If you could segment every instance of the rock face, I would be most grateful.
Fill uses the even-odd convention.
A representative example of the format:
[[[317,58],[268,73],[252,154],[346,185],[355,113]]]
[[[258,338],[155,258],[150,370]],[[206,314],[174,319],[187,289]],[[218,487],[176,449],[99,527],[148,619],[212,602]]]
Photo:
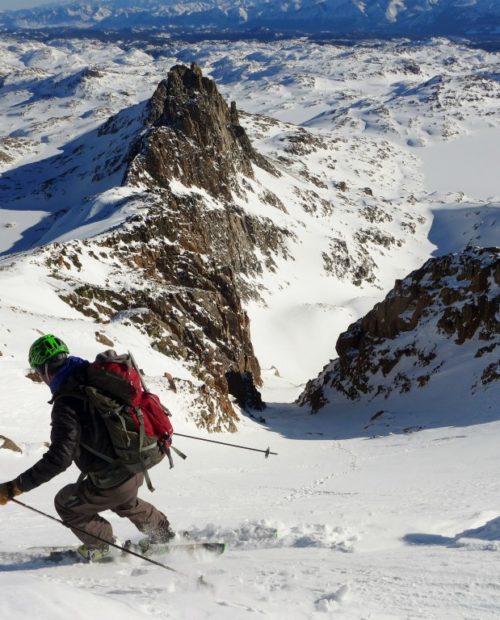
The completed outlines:
[[[134,324],[149,338],[154,348],[169,356],[183,360],[202,383],[193,416],[198,424],[212,430],[236,430],[237,415],[230,399],[226,375],[228,371],[250,375],[258,386],[261,382],[260,367],[251,342],[249,320],[242,306],[246,288],[238,283],[245,273],[256,268],[253,252],[266,237],[260,235],[256,225],[237,212],[222,210],[206,212],[196,202],[180,201],[166,197],[161,207],[152,206],[145,216],[137,217],[124,228],[102,237],[92,243],[73,242],[54,248],[47,260],[56,277],[70,283],[73,292],[60,294],[67,303],[98,322],[123,321]],[[75,266],[94,261],[120,271],[119,282],[103,287],[77,279],[74,274]],[[218,251],[218,242],[225,240],[224,251]],[[272,253],[268,245],[265,252]]]
[[[151,128],[135,145],[130,155],[131,161],[126,174],[126,182],[132,184],[145,184],[151,186],[169,187],[170,182],[174,179],[189,187],[194,186],[205,190],[215,198],[230,200],[232,191],[238,191],[237,178],[239,174],[253,179],[252,162],[268,169],[272,168],[264,158],[255,152],[245,131],[239,123],[238,113],[234,102],[228,107],[213,81],[203,76],[200,68],[194,62],[190,68],[182,65],[175,66],[170,70],[167,80],[162,80],[149,103],[145,124]]]
[[[272,269],[275,257],[285,253],[285,240],[290,233],[279,229],[269,219],[248,215],[231,201],[232,194],[239,191],[239,184],[254,177],[253,165],[260,165],[270,172],[275,172],[266,159],[255,152],[244,130],[239,124],[235,103],[229,108],[219,93],[213,81],[203,77],[199,67],[173,66],[166,80],[161,82],[146,108],[143,129],[130,148],[123,183],[146,189],[138,206],[139,214],[129,219],[125,225],[92,241],[57,244],[46,262],[55,269],[54,276],[71,282],[73,292],[60,294],[66,302],[99,322],[125,320],[138,326],[150,339],[154,347],[165,354],[187,362],[193,373],[202,383],[195,400],[198,413],[192,413],[198,424],[212,430],[234,430],[237,417],[229,392],[227,376],[240,375],[253,396],[242,405],[263,407],[255,385],[261,384],[260,367],[251,342],[249,322],[241,301],[259,295],[248,283],[265,269]],[[96,260],[114,270],[119,267],[120,275],[111,276],[106,287],[90,284],[74,275],[89,260]],[[115,132],[129,118],[117,115],[102,126],[101,135]],[[184,189],[176,192],[180,183]]]
[[[299,398],[299,404],[308,405],[315,412],[328,402],[327,390],[332,389],[354,400],[366,395],[387,397],[392,391],[406,392],[426,386],[436,374],[444,370],[459,347],[463,347],[462,355],[477,359],[479,382],[469,375],[459,378],[474,389],[500,379],[499,349],[500,345],[498,313],[500,300],[500,251],[495,248],[468,248],[459,254],[451,254],[431,259],[405,279],[397,282],[393,290],[364,317],[352,325],[339,338],[336,345],[338,359],[325,367],[317,379],[310,381]]]

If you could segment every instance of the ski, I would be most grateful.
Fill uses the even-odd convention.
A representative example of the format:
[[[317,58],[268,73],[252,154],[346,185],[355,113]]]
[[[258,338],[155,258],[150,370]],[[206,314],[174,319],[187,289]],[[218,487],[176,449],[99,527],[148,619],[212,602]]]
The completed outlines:
[[[37,546],[33,547],[29,547],[27,551],[30,555],[32,560],[39,560],[50,563],[87,563],[87,560],[78,553],[76,548],[65,546]],[[99,563],[107,563],[115,560],[122,556],[112,552],[103,558]]]
[[[23,554],[18,555],[31,562],[37,562],[55,564],[61,563],[62,564],[85,563],[85,560],[78,554],[76,549],[65,547],[53,547],[48,546],[44,547],[31,547]],[[109,557],[109,561],[113,558]]]
[[[137,544],[130,541],[125,541],[124,548],[146,557],[168,554],[185,553],[195,556],[201,553],[207,553],[215,555],[220,555],[225,552],[226,547],[225,543],[219,542],[197,542],[158,544],[146,546],[145,544]],[[39,559],[51,563],[58,563],[79,562],[86,563],[86,560],[79,555],[76,548],[60,546],[45,546],[41,547],[32,547],[27,550],[31,555],[32,559]],[[96,563],[102,564],[118,560],[126,556],[126,553],[118,553],[112,552]]]

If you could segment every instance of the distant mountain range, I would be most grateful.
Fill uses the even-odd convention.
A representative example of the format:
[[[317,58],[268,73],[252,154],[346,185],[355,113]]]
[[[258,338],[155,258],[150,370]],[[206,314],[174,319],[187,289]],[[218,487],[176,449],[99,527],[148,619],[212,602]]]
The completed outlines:
[[[0,27],[11,29],[55,28],[106,29],[152,28],[186,32],[255,31],[290,34],[381,36],[410,36],[415,37],[449,35],[472,37],[500,37],[500,2],[496,0],[295,0],[291,1],[263,0],[184,0],[180,2],[172,0],[113,0],[107,1],[82,0],[60,5],[48,5],[26,10],[0,12]]]

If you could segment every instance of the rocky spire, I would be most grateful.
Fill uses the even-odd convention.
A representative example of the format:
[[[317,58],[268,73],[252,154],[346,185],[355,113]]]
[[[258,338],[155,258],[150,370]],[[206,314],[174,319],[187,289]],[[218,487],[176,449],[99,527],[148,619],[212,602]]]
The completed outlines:
[[[261,385],[261,369],[252,344],[249,318],[244,309],[244,300],[259,298],[259,291],[249,283],[266,269],[273,269],[276,256],[286,256],[286,241],[290,233],[275,226],[271,219],[248,214],[231,200],[233,192],[241,191],[242,177],[252,178],[254,163],[275,172],[265,158],[256,153],[240,123],[236,104],[227,105],[212,80],[205,78],[197,65],[172,67],[166,79],[160,83],[141,116],[126,111],[109,119],[98,132],[100,136],[121,133],[126,139],[139,128],[128,154],[124,183],[146,186],[148,190],[141,195],[139,212],[122,227],[114,229],[100,239],[101,257],[119,264],[123,284],[113,290],[88,283],[76,285],[73,292],[62,298],[85,315],[104,322],[123,312],[149,338],[154,348],[170,357],[182,360],[201,384],[193,388],[195,402],[191,414],[196,423],[211,430],[236,430],[237,411],[230,393],[242,407],[261,409],[264,405],[255,385]],[[169,190],[173,180],[205,191],[189,193]],[[50,263],[60,268],[66,266],[62,250],[58,248]],[[113,150],[104,173],[111,174],[117,161]],[[214,200],[207,200],[207,192],[214,198],[220,208],[211,208]],[[280,202],[276,196],[274,203],[267,199],[271,209]],[[124,145],[117,139],[119,153]]]
[[[200,67],[195,62],[189,67],[177,64],[169,72],[167,78],[159,84],[149,103],[145,122],[149,129],[139,142],[134,145],[126,178],[128,183],[151,183],[169,188],[170,181],[175,179],[187,186],[194,186],[204,189],[214,197],[229,200],[233,191],[237,191],[237,175],[242,174],[253,179],[252,162],[269,168],[267,161],[255,152],[244,129],[240,124],[236,104],[232,101],[230,109],[218,91],[214,81],[202,75]]]

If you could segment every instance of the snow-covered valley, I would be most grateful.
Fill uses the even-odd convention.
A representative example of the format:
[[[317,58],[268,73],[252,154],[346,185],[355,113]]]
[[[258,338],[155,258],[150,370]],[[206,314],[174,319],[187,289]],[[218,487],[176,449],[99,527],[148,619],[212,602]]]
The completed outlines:
[[[0,42],[0,167],[0,434],[16,442],[22,453],[0,448],[1,482],[14,478],[42,455],[49,435],[49,391],[26,377],[28,347],[41,332],[61,335],[75,354],[91,359],[110,341],[118,351],[132,349],[152,386],[172,411],[176,432],[277,451],[276,457],[180,438],[174,443],[189,456],[170,470],[163,464],[150,472],[157,489],[151,500],[164,510],[178,531],[189,529],[198,540],[224,540],[229,547],[223,556],[194,559],[172,553],[161,560],[184,574],[173,574],[130,557],[101,565],[44,565],[29,550],[30,546],[75,544],[72,534],[61,526],[12,504],[1,507],[0,570],[1,618],[57,620],[72,617],[204,619],[284,618],[407,619],[493,619],[499,617],[500,492],[498,446],[500,435],[500,381],[479,382],[485,368],[498,363],[498,335],[489,343],[476,336],[461,347],[443,346],[443,365],[427,385],[353,401],[337,393],[315,414],[293,402],[335,355],[337,337],[385,297],[395,284],[429,259],[472,246],[498,246],[500,191],[498,145],[500,55],[447,41],[374,43],[351,46],[322,45],[299,39],[272,43],[220,42],[121,45],[81,39],[40,42],[4,38]],[[129,141],[145,130],[141,120],[145,104],[173,65],[195,62],[212,78],[227,101],[236,100],[242,124],[256,151],[265,156],[279,174],[254,164],[254,177],[240,183],[232,198],[236,210],[283,234],[283,243],[256,246],[254,262],[263,268],[243,271],[241,290],[254,292],[242,301],[250,320],[251,341],[262,372],[263,422],[238,410],[237,433],[210,433],[199,427],[197,392],[202,381],[190,359],[163,353],[134,317],[145,309],[114,307],[115,299],[94,299],[87,307],[72,301],[89,287],[131,297],[151,284],[113,255],[113,247],[126,254],[126,242],[106,246],[108,230],[118,231],[156,206],[154,192],[142,185],[122,184]],[[55,492],[78,475],[74,468],[19,499],[52,515]],[[198,200],[209,214],[221,211],[221,199],[176,180],[169,188],[175,196]],[[131,524],[109,514],[120,540],[140,537]],[[491,277],[489,297],[498,303],[499,283]],[[170,390],[165,372],[174,376],[178,391]],[[489,350],[473,357],[480,344]],[[276,527],[277,537],[265,535]]]

